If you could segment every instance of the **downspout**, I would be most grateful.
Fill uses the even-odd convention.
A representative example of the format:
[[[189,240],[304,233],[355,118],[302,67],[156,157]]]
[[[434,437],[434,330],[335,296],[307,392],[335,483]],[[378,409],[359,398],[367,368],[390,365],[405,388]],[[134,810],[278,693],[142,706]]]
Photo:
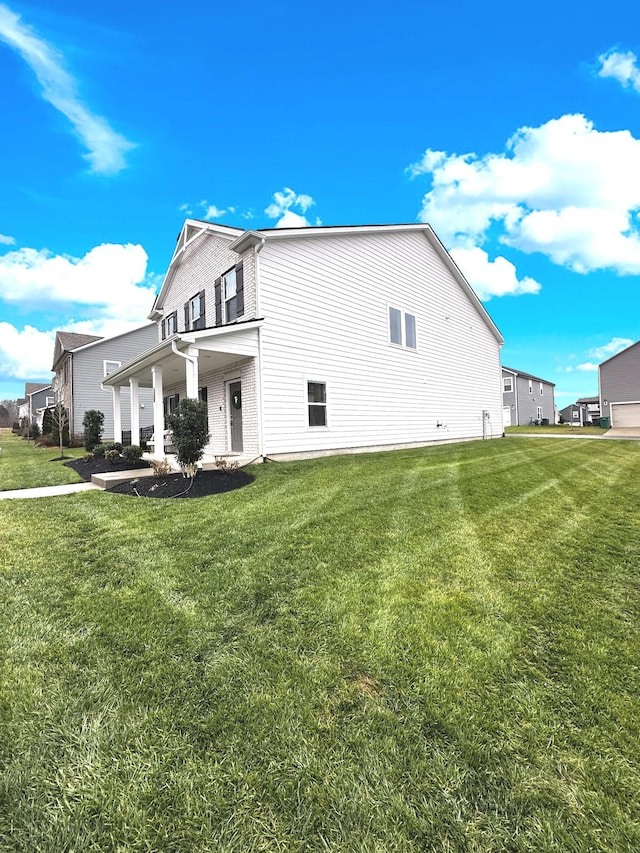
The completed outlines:
[[[258,452],[264,462],[267,457],[266,450],[264,446],[263,400],[262,385],[262,350],[261,327],[257,328],[258,340],[258,351],[256,375],[256,395],[258,407]],[[257,319],[260,315],[259,257],[258,256],[265,244],[265,238],[262,236],[260,245],[254,245],[254,278],[255,300],[255,315]]]

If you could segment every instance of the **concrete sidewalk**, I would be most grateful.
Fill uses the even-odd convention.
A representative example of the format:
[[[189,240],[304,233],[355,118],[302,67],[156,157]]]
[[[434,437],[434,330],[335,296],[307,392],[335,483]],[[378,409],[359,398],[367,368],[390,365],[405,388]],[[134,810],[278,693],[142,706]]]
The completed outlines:
[[[55,496],[100,489],[100,487],[92,483],[80,483],[16,490],[0,491],[0,500],[9,499],[18,499],[39,498]]]

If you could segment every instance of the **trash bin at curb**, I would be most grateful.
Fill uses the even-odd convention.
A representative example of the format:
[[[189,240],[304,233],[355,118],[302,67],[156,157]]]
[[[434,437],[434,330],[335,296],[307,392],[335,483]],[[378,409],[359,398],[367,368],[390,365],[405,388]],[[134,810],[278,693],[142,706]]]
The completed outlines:
[[[610,417],[606,416],[600,418],[600,424],[601,428],[608,429],[612,428],[611,427],[611,421]]]

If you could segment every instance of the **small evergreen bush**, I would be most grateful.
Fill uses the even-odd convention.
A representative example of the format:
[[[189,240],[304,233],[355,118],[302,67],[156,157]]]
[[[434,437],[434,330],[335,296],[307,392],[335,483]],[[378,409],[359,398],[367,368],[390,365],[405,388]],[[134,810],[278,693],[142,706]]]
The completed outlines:
[[[94,445],[93,452],[94,456],[99,457],[104,457],[107,449],[106,445],[102,444]]]
[[[106,460],[112,464],[116,463],[121,458],[120,453],[117,449],[113,448],[105,451],[104,456]]]
[[[176,449],[178,462],[184,475],[193,478],[197,472],[197,462],[203,457],[204,449],[210,438],[207,420],[207,405],[199,400],[186,398],[181,400],[178,412],[167,417],[167,425],[172,432],[172,442]]]
[[[134,462],[138,461],[142,458],[143,452],[142,448],[136,445],[131,445],[123,448],[122,455],[127,462]]]
[[[91,452],[95,446],[101,443],[101,438],[104,421],[104,414],[97,410],[86,410],[82,423],[84,428],[84,446],[87,451]]]

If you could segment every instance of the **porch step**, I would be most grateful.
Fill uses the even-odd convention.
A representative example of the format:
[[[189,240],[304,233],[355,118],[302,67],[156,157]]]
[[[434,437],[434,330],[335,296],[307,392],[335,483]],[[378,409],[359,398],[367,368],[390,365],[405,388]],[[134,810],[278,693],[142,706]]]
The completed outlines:
[[[98,487],[102,489],[107,489],[128,481],[139,478],[153,476],[154,472],[152,468],[140,468],[126,471],[119,471],[105,472],[98,474],[93,474],[91,478],[91,482]]]

